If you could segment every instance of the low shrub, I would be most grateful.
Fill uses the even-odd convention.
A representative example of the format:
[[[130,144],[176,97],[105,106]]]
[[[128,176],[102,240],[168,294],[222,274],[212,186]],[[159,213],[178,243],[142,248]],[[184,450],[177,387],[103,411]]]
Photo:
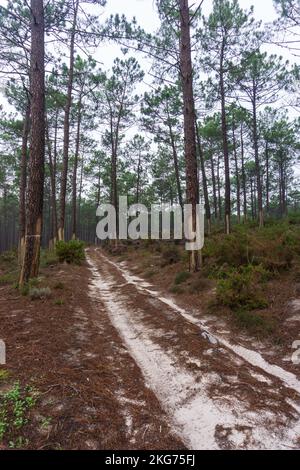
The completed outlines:
[[[59,261],[58,257],[55,251],[49,250],[41,250],[41,267],[46,267],[58,265]]]
[[[16,431],[20,430],[23,426],[27,424],[29,420],[29,413],[36,403],[38,395],[36,391],[31,386],[22,386],[17,382],[9,391],[4,394],[0,394],[0,444],[4,438],[8,442],[13,442],[12,439],[14,438]]]
[[[51,297],[51,290],[49,287],[43,288],[38,288],[34,287],[29,289],[29,295],[31,300],[43,300],[47,299]]]
[[[179,247],[174,246],[166,248],[163,252],[161,266],[164,267],[168,265],[170,265],[178,263],[180,260],[180,252],[178,248]]]
[[[66,262],[69,264],[80,264],[85,259],[84,242],[77,240],[72,240],[68,242],[61,241],[57,242],[56,247],[56,253],[60,262]]]
[[[217,283],[217,302],[222,305],[229,307],[234,310],[242,309],[247,310],[262,309],[268,306],[267,300],[265,299],[261,290],[260,283],[265,282],[268,278],[268,274],[262,266],[257,266],[249,265],[247,266],[242,266],[237,269],[232,269],[226,272],[223,272],[222,275]]]
[[[181,284],[188,280],[191,276],[192,275],[188,272],[185,271],[177,273],[176,278],[175,276],[174,284],[177,285]]]
[[[184,292],[183,288],[180,286],[179,286],[175,285],[177,286],[173,286],[170,288],[170,292],[174,294],[183,294]]]
[[[273,333],[275,328],[274,327],[274,322],[270,319],[263,316],[256,312],[250,312],[242,309],[234,312],[234,318],[238,325],[243,328],[250,330],[254,333],[269,334]]]

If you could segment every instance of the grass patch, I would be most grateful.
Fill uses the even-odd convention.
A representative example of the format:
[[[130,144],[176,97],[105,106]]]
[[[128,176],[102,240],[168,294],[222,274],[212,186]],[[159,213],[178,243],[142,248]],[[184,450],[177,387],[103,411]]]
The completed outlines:
[[[63,304],[65,303],[63,299],[57,299],[54,301],[54,305],[59,306],[65,305]]]
[[[42,268],[45,268],[50,266],[54,266],[58,264],[59,262],[58,256],[57,255],[55,251],[51,250],[41,250],[41,255],[40,264]]]
[[[10,375],[8,371],[4,369],[0,369],[0,384],[2,380],[3,381],[6,381],[9,377]]]
[[[0,285],[7,285],[16,284],[16,283],[18,279],[18,272],[16,271],[12,272],[11,272],[1,275],[0,278]]]

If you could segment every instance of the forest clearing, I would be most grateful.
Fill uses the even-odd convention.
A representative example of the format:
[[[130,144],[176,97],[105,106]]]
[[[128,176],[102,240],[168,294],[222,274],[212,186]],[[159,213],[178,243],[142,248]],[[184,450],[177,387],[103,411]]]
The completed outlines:
[[[0,420],[0,460],[7,450],[61,451],[65,450],[132,451],[173,451],[177,454],[205,450],[300,450],[300,121],[299,112],[300,0],[211,0],[133,0],[125,3],[118,0],[0,0]]]

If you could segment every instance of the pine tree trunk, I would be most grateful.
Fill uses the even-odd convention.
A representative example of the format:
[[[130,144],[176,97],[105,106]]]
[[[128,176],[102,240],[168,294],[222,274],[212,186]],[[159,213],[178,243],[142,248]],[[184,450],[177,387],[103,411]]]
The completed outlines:
[[[56,137],[55,135],[54,150],[54,157],[52,154],[52,150],[50,138],[49,134],[48,121],[46,117],[46,138],[48,150],[49,162],[49,166],[51,189],[51,195],[52,217],[52,230],[51,237],[49,245],[50,249],[54,249],[57,239],[57,216],[56,193]],[[56,127],[55,133],[58,131]],[[57,127],[57,123],[56,126]]]
[[[269,153],[268,142],[266,141],[265,155],[266,157],[266,212],[269,213],[270,205],[270,201],[269,182]]]
[[[82,120],[82,96],[80,96],[78,107],[77,133],[76,134],[76,145],[74,159],[74,164],[72,182],[72,239],[76,241],[77,231],[77,179],[78,163],[80,144],[81,118]]]
[[[198,124],[196,119],[195,121],[196,131],[197,141],[198,153],[199,157],[202,176],[203,188],[205,205],[206,219],[207,217],[208,234],[212,233],[211,232],[211,213],[209,197],[208,190],[207,180],[205,166],[203,150],[200,135]]]
[[[193,231],[196,232],[196,209],[199,202],[199,194],[197,168],[196,135],[195,134],[195,112],[193,90],[193,75],[191,53],[190,24],[190,17],[188,0],[179,0],[180,14],[180,61],[184,107],[184,126],[185,148],[186,172],[186,185],[187,203],[192,205],[192,219]],[[199,267],[199,251],[190,251],[190,270],[194,272],[198,271]]]
[[[257,198],[258,206],[259,226],[263,228],[264,222],[263,205],[262,194],[261,173],[260,169],[259,154],[258,142],[257,123],[256,95],[256,91],[255,84],[253,84],[253,97],[254,95],[253,104],[253,138],[255,158],[256,177],[257,183]]]
[[[240,138],[241,144],[241,156],[242,170],[242,174],[243,194],[243,204],[244,222],[248,221],[247,220],[247,196],[246,177],[245,165],[244,152],[244,147],[243,128],[243,124],[241,124],[241,134]]]
[[[221,104],[222,127],[223,147],[224,158],[225,178],[225,233],[229,235],[231,228],[231,199],[230,176],[229,156],[228,143],[227,129],[226,106],[225,97],[224,74],[223,65],[224,57],[224,53],[225,43],[223,39],[223,41],[220,62],[220,82]]]
[[[222,218],[222,206],[221,191],[221,187],[220,170],[220,156],[218,156],[217,169],[217,179],[218,197],[219,215],[219,219],[221,222]]]
[[[181,185],[180,178],[179,168],[177,151],[176,147],[175,140],[170,120],[169,113],[168,116],[168,122],[170,138],[173,155],[173,158],[175,173],[177,188],[178,197],[179,203],[183,212],[183,202]]]
[[[139,203],[140,195],[140,184],[141,176],[140,178],[141,172],[141,151],[139,150],[138,166],[137,169],[137,177],[136,194],[136,201],[137,205]]]
[[[240,223],[241,219],[241,212],[240,193],[240,180],[238,163],[237,150],[235,133],[234,124],[233,125],[232,133],[233,141],[234,159],[235,163],[236,183],[236,189],[237,205],[237,209],[238,223]]]
[[[215,167],[213,157],[213,153],[211,148],[210,155],[211,172],[212,182],[213,192],[214,210],[214,218],[217,219],[218,215],[218,208],[217,195],[216,184]]]
[[[74,14],[70,44],[70,56],[69,75],[68,84],[67,99],[65,108],[64,127],[63,161],[63,166],[61,180],[60,209],[60,222],[58,232],[58,236],[59,240],[64,240],[65,236],[64,232],[65,230],[65,222],[66,200],[67,183],[69,160],[69,152],[70,130],[70,115],[72,103],[72,97],[74,73],[75,38],[76,34],[77,19],[79,4],[79,0],[74,1]]]
[[[25,245],[23,261],[20,276],[20,286],[28,282],[30,278],[34,278],[38,276],[39,268],[40,252],[42,229],[43,203],[44,171],[45,147],[45,75],[44,56],[45,52],[44,41],[44,11],[43,0],[31,0],[31,12],[32,16],[31,23],[31,129],[30,147],[29,174],[26,207],[26,226]]]
[[[25,241],[26,223],[26,195],[27,173],[27,162],[28,146],[28,142],[30,127],[30,103],[28,99],[24,120],[22,138],[21,160],[20,171],[19,201],[19,249],[18,253],[19,263],[21,267],[24,254]]]

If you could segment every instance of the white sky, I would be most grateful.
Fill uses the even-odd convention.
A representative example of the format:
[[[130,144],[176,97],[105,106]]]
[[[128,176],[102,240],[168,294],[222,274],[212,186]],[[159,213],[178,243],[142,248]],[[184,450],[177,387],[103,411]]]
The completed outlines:
[[[104,13],[103,18],[109,17],[112,14],[124,14],[129,19],[135,16],[138,24],[148,32],[153,32],[159,28],[159,20],[155,5],[155,0],[107,0],[107,4]],[[244,9],[249,9],[253,4],[254,8],[255,18],[261,20],[265,23],[271,22],[276,19],[277,16],[273,4],[273,0],[239,0],[240,6]],[[96,56],[103,62],[105,67],[110,67],[113,61],[114,57],[120,53],[117,46],[106,45],[101,47],[98,55]],[[202,11],[205,16],[211,12],[212,6],[212,0],[204,0]],[[270,48],[270,52],[275,52],[283,55],[287,55],[287,58],[290,59],[289,54]],[[198,5],[200,0],[189,0],[190,5]],[[145,64],[141,57],[137,57],[141,63]]]

